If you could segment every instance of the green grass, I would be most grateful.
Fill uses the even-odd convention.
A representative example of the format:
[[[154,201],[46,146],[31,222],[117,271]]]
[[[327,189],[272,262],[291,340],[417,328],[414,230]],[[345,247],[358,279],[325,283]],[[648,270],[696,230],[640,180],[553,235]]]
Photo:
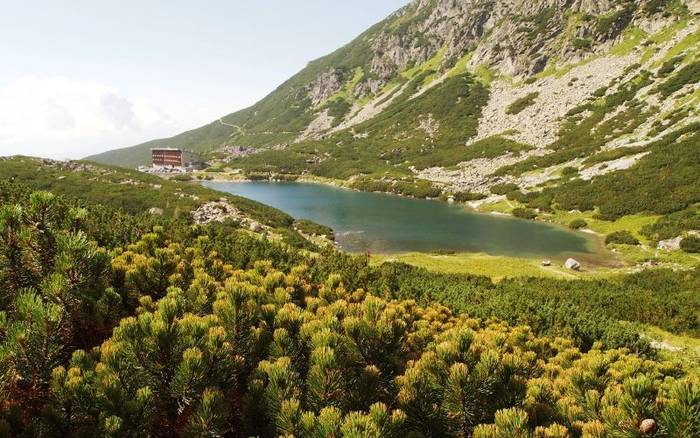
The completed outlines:
[[[511,214],[514,209],[523,207],[523,204],[516,201],[507,200],[503,200],[498,202],[492,203],[485,203],[480,206],[478,210],[481,212],[488,213]]]
[[[644,326],[643,333],[652,340],[663,344],[671,349],[658,349],[661,358],[669,360],[680,361],[692,369],[700,369],[700,339],[695,337],[676,334],[671,333],[655,326]]]
[[[700,30],[697,31],[688,35],[677,44],[670,48],[666,54],[655,65],[655,67],[661,66],[666,62],[690,49],[693,54],[697,52],[697,48],[700,43]],[[664,39],[668,40],[668,39],[672,38],[672,35],[663,34]],[[683,26],[676,30],[676,32],[682,29]]]
[[[397,255],[379,255],[373,256],[373,262],[378,264],[388,261],[396,261],[427,269],[428,271],[455,274],[468,274],[486,276],[497,282],[508,278],[531,277],[539,277],[561,279],[575,279],[585,277],[585,273],[576,273],[559,266],[543,267],[540,260],[532,259],[490,255],[481,253],[462,253],[451,255],[443,255],[420,253],[410,253]]]
[[[485,64],[481,64],[475,68],[474,73],[480,80],[484,85],[489,86],[497,76],[497,73],[490,69]]]
[[[624,56],[629,54],[643,42],[648,36],[646,32],[636,27],[630,27],[625,32],[623,41],[617,44],[610,49],[609,54],[615,56]]]
[[[648,243],[647,239],[641,234],[641,230],[645,226],[654,224],[661,216],[655,215],[640,214],[625,216],[614,221],[608,221],[596,219],[594,212],[587,212],[583,213],[577,212],[557,211],[552,214],[543,214],[543,218],[562,225],[567,225],[575,219],[582,219],[586,221],[588,225],[586,228],[602,235],[607,235],[616,232],[625,231],[629,231],[637,238],[644,243]]]
[[[432,71],[437,71],[444,58],[447,51],[447,46],[444,46],[436,52],[434,56],[427,61],[422,64],[413,67],[408,69],[401,73],[401,77],[402,76],[407,79],[412,79],[422,73]]]

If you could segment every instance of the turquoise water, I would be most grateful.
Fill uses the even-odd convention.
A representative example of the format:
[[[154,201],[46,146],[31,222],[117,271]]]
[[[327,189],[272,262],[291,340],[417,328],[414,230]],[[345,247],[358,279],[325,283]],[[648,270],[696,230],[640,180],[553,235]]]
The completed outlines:
[[[385,194],[358,192],[320,184],[252,182],[205,182],[207,187],[252,199],[277,208],[298,219],[308,219],[334,228],[339,246],[350,252],[397,253],[406,252],[428,252],[442,250],[461,252],[482,252],[494,255],[559,258],[574,254],[594,253],[595,242],[588,236],[551,225],[501,216],[471,212],[462,206],[452,205],[443,202],[405,198]]]

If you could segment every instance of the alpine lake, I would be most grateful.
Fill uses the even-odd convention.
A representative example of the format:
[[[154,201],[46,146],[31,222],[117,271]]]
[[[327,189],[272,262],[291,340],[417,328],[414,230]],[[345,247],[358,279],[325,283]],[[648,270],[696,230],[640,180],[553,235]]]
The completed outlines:
[[[216,190],[252,199],[277,208],[298,219],[307,219],[334,229],[339,248],[352,253],[392,254],[411,253],[484,253],[490,255],[523,258],[539,258],[561,262],[570,256],[599,266],[604,258],[604,247],[597,236],[541,222],[523,220],[507,216],[475,212],[464,206],[438,201],[409,198],[386,194],[361,192],[323,184],[296,182],[229,182],[207,181],[203,185]]]

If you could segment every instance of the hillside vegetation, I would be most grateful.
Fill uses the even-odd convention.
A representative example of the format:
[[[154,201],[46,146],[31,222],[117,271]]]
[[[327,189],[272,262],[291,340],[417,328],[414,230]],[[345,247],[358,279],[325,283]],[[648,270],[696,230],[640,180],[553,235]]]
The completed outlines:
[[[396,436],[559,437],[648,436],[639,431],[653,423],[654,436],[691,437],[700,429],[700,382],[696,363],[676,361],[640,335],[643,325],[654,324],[679,335],[700,336],[700,271],[656,270],[610,280],[569,282],[560,280],[528,279],[492,283],[487,277],[438,274],[394,262],[372,267],[365,256],[349,256],[330,248],[273,239],[230,222],[195,225],[188,216],[130,214],[113,201],[103,205],[78,197],[34,190],[16,180],[0,183],[0,434],[6,436],[298,436],[391,437]],[[51,189],[57,193],[93,184],[91,173],[51,181]],[[175,182],[160,189],[167,195],[188,187]]]

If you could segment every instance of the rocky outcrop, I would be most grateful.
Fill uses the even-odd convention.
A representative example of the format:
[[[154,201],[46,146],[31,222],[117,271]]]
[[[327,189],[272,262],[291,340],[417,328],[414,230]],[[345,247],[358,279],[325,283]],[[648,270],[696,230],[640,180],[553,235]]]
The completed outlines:
[[[344,82],[344,78],[342,72],[334,69],[320,75],[310,89],[308,94],[313,106],[315,107],[324,102],[335,93],[342,89]]]
[[[227,200],[222,198],[221,200],[206,203],[191,213],[193,220],[196,224],[205,224],[213,222],[218,222],[222,223],[231,220],[239,221],[243,217],[240,211],[229,203]]]
[[[570,44],[567,33],[581,39],[590,40],[590,46],[584,50],[592,51],[615,40],[634,17],[636,5],[629,9],[623,4],[609,0],[420,0],[409,5],[398,20],[397,26],[382,33],[375,39],[372,47],[374,54],[371,64],[371,73],[386,80],[410,64],[419,64],[426,61],[441,47],[446,47],[445,62],[473,51],[471,62],[472,67],[484,64],[497,69],[507,75],[521,76],[534,74],[543,70],[553,58],[565,62],[581,56],[583,48]],[[595,20],[580,20],[572,23],[569,18],[576,13],[586,17],[609,16],[618,17],[605,26],[597,26]]]

